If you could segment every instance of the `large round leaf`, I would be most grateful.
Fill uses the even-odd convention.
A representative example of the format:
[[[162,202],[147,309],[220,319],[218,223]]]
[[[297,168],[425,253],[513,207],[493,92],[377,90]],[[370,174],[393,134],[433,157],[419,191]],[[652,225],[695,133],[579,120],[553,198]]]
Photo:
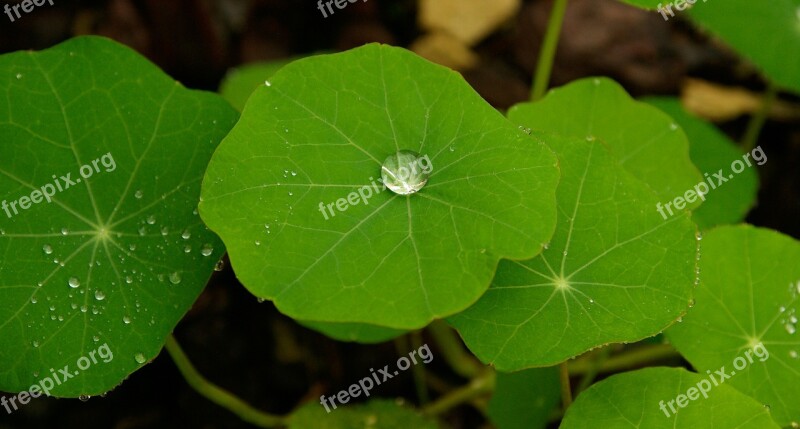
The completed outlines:
[[[701,264],[702,281],[696,293],[696,304],[682,321],[667,331],[668,337],[676,347],[699,372],[716,370],[724,366],[731,378],[725,382],[770,406],[775,419],[783,425],[800,422],[800,338],[797,331],[800,296],[800,242],[771,230],[744,226],[722,227],[712,230],[703,239]]]
[[[668,114],[683,128],[690,140],[690,153],[692,162],[709,175],[707,180],[722,186],[710,190],[705,196],[703,204],[692,212],[692,219],[703,231],[719,224],[730,224],[742,221],[755,203],[758,186],[757,164],[767,162],[766,156],[760,148],[756,148],[764,158],[751,160],[752,168],[747,168],[735,175],[731,175],[731,162],[744,160],[744,152],[724,134],[712,125],[692,115],[683,109],[678,98],[650,98],[643,100]],[[721,184],[715,174],[721,173],[728,181]]]
[[[668,116],[654,107],[632,99],[620,85],[608,78],[586,78],[550,91],[543,100],[515,105],[508,112],[509,119],[518,124],[534,129],[583,139],[598,140],[606,144],[624,167],[636,177],[645,182],[660,196],[663,203],[671,202],[704,179],[689,158],[689,143],[686,136],[677,124]],[[686,204],[686,209],[695,208],[703,202],[696,197],[692,202]]]
[[[558,155],[563,176],[557,190],[558,220],[556,232],[547,248],[539,257],[522,262],[502,261],[491,287],[474,306],[450,319],[464,339],[467,345],[479,358],[503,371],[513,371],[529,367],[553,365],[598,346],[612,342],[636,341],[659,333],[686,311],[696,279],[697,243],[694,226],[686,213],[664,220],[654,209],[657,199],[648,187],[625,171],[602,145],[596,142],[549,137],[548,142]]]
[[[552,234],[555,221],[555,188],[558,178],[555,155],[539,140],[531,139],[480,98],[459,75],[398,48],[372,44],[341,54],[312,57],[288,64],[251,96],[240,121],[215,153],[204,180],[200,215],[225,241],[237,276],[254,295],[273,300],[280,311],[301,321],[358,322],[400,329],[414,329],[467,308],[485,292],[501,257],[520,259],[535,256]],[[383,161],[400,150],[411,150],[430,161],[430,176],[420,192],[403,196],[378,186]]]
[[[592,386],[580,395],[568,410],[561,425],[561,429],[703,429],[779,429],[778,425],[772,422],[768,409],[724,383],[715,387],[710,378],[678,368],[648,368],[641,370],[615,375]]]
[[[107,392],[160,351],[165,339],[202,290],[224,250],[222,244],[203,225],[195,210],[202,175],[216,145],[235,122],[236,113],[217,95],[187,90],[133,51],[104,38],[88,37],[72,40],[42,52],[19,52],[0,56],[0,90],[6,102],[0,104],[0,141],[3,147],[0,162],[0,190],[5,210],[0,215],[0,391],[24,391],[52,376],[51,367],[64,382],[52,389],[51,394],[66,397]],[[44,201],[42,192],[53,195]]]

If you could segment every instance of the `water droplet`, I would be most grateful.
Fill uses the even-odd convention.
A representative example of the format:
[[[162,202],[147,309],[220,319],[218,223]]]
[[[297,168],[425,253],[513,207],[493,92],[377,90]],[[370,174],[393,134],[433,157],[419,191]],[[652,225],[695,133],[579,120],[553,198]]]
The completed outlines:
[[[65,228],[62,228],[60,232],[61,232],[61,234],[65,236],[69,234],[69,232],[68,228],[64,227]]]
[[[586,136],[586,141],[591,142],[595,141],[595,136],[589,135],[590,136]]]
[[[52,248],[49,244],[45,244],[42,249],[45,254],[49,255],[53,253],[53,249]]]
[[[96,289],[94,295],[96,300],[100,301],[104,300],[106,296],[105,295],[102,291]]]
[[[216,264],[214,268],[214,271],[219,272],[223,270],[224,268],[224,262],[223,260],[219,260]]]
[[[267,87],[271,87],[271,82],[267,80],[266,79],[265,84]]]
[[[141,199],[143,196],[143,191],[141,190],[137,190],[134,195],[136,199]]]
[[[90,401],[88,400],[92,397],[88,395],[80,395],[79,398],[80,401],[85,402]]]
[[[670,129],[674,131],[678,129],[678,125],[675,123],[671,123],[670,125]]]
[[[184,253],[191,253],[192,247],[192,246],[188,244],[184,246]]]
[[[699,232],[699,230],[696,234],[696,239],[699,241],[703,239],[703,237],[702,232]]]
[[[263,303],[267,301],[265,298],[257,298],[257,302],[259,303]]]
[[[40,345],[38,341],[34,341],[33,340],[32,345],[34,348],[38,348],[39,346]]]
[[[795,334],[796,330],[796,327],[793,325],[789,323],[786,323],[784,326],[787,332],[791,335]]]
[[[173,284],[178,284],[181,282],[181,278],[180,273],[176,272],[173,272],[169,277],[169,281]]]
[[[156,223],[156,220],[154,215],[150,215],[146,220],[147,224],[148,224],[152,225]]]
[[[100,338],[97,336],[93,336],[92,338],[93,342],[99,342]]]
[[[162,227],[160,231],[162,236],[165,236],[169,234],[169,230],[168,227],[164,226],[165,227]]]
[[[131,284],[133,282],[133,278],[131,276],[127,276],[125,277],[125,281],[127,284]]]
[[[80,282],[78,278],[74,277],[71,277],[68,281],[70,288],[77,288],[80,286]]]
[[[135,356],[135,361],[140,364],[144,364],[145,363],[147,359],[145,357],[142,353],[137,353]]]
[[[124,324],[130,324],[131,322],[131,320],[129,316],[124,316],[123,319]]]
[[[146,233],[146,228],[144,226],[140,226],[138,229],[138,232],[140,236],[144,236]]]
[[[23,78],[23,74],[19,73],[16,74],[16,79],[18,79],[18,80]]]
[[[695,301],[694,299],[690,299],[688,303],[688,305],[691,309],[692,308],[695,306]]]
[[[427,156],[421,157],[418,153],[407,150],[402,150],[386,158],[381,168],[382,182],[393,192],[400,195],[408,195],[417,192],[423,188],[427,182],[430,174],[431,166],[430,161]]]
[[[549,249],[550,243],[545,243],[541,246],[546,250]]]
[[[256,246],[260,246],[261,245],[261,241],[257,240],[256,239],[255,244]]]
[[[182,232],[181,237],[185,240],[186,240],[190,239],[191,235],[191,232],[187,229]]]
[[[792,349],[789,353],[789,356],[794,359],[796,359],[798,358],[798,354],[797,351],[793,350]]]
[[[204,256],[210,256],[213,252],[213,247],[209,244],[204,244],[202,248],[201,249],[201,254]]]
[[[297,174],[295,171],[291,171],[291,175],[294,176],[298,175]]]
[[[455,147],[454,146],[450,146],[449,149],[450,152],[454,152],[455,151]]]
[[[36,304],[38,301],[36,297],[34,296],[35,297],[31,297],[30,301],[32,304]]]
[[[523,132],[529,135],[531,134],[532,130],[530,128],[522,127],[524,126],[519,126],[519,129]]]

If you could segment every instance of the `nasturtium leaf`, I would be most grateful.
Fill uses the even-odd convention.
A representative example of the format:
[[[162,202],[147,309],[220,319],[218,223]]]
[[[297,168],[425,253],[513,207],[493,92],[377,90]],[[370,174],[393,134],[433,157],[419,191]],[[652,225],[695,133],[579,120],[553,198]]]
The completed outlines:
[[[679,99],[663,97],[664,98],[650,98],[643,100],[671,116],[681,127],[689,137],[690,145],[690,155],[693,163],[703,172],[707,174],[705,185],[709,190],[702,205],[692,212],[692,220],[703,230],[722,224],[732,224],[742,221],[755,203],[758,187],[758,175],[755,166],[767,162],[766,155],[760,147],[756,149],[756,159],[747,154],[751,167],[731,176],[731,162],[744,162],[746,154],[724,134],[712,125],[692,115],[682,108]],[[721,170],[726,181],[717,187],[719,180],[713,175]],[[715,185],[713,189],[708,183]]]
[[[289,422],[288,429],[356,429],[364,428],[387,429],[439,429],[440,427],[436,421],[421,416],[414,411],[394,401],[382,399],[377,399],[363,404],[348,406],[343,406],[337,403],[337,409],[332,408],[328,402],[329,413],[319,402],[312,402],[300,408],[291,415]]]
[[[501,371],[513,371],[530,367],[553,365],[598,346],[613,342],[633,342],[659,333],[687,310],[696,276],[697,241],[695,236],[696,228],[689,219],[688,213],[679,214],[665,221],[654,209],[658,199],[646,185],[628,173],[600,143],[576,139],[549,137],[548,144],[558,154],[562,177],[557,191],[558,221],[556,231],[546,250],[536,258],[522,262],[502,260],[489,290],[469,309],[448,319],[458,330],[468,346],[483,362],[494,365]]]
[[[340,323],[298,321],[298,323],[308,328],[319,332],[329,337],[340,341],[366,343],[379,343],[391,340],[407,332],[408,331],[358,323]]]
[[[751,61],[758,67],[778,86],[800,94],[800,47],[800,0],[771,0],[767,1],[737,0],[712,1],[705,3],[698,3],[687,12],[694,22],[723,39],[741,55]]]
[[[725,382],[769,406],[776,421],[785,426],[793,422],[800,424],[800,338],[797,332],[800,302],[800,242],[771,230],[742,225],[716,228],[705,235],[702,242],[701,283],[696,292],[696,304],[680,322],[667,330],[667,336],[677,349],[701,374],[706,371],[716,371],[723,367],[730,378]]]
[[[52,367],[63,382],[49,393],[65,398],[105,393],[160,352],[164,341],[204,287],[224,249],[222,243],[204,227],[196,211],[202,175],[214,149],[236,120],[237,113],[216,94],[187,90],[131,49],[101,37],[80,37],[41,52],[18,52],[0,56],[0,90],[7,102],[0,104],[0,140],[4,149],[0,162],[0,197],[9,211],[0,214],[0,390],[18,393],[52,376]],[[62,367],[75,376],[64,381]],[[51,201],[42,200],[42,191],[52,193]]]
[[[301,59],[284,67],[252,95],[239,122],[215,152],[204,179],[200,209],[202,218],[226,243],[234,270],[244,285],[257,296],[273,300],[281,312],[302,321],[355,322],[400,329],[418,329],[434,319],[460,312],[478,299],[488,287],[500,258],[523,259],[537,255],[555,228],[555,189],[559,176],[556,157],[541,140],[529,137],[480,98],[456,72],[435,65],[403,49],[374,44],[338,54]],[[404,149],[421,154],[417,163],[404,170],[429,169],[427,183],[417,192],[403,196],[381,188],[379,180],[384,160]]]
[[[530,369],[512,373],[498,373],[494,392],[488,406],[487,414],[492,423],[499,429],[542,429],[546,427],[551,414],[560,402],[560,382],[557,368],[553,367]]]
[[[532,129],[590,140],[598,140],[606,144],[624,167],[635,176],[649,185],[661,198],[662,203],[669,202],[685,193],[703,179],[689,157],[689,145],[687,137],[671,118],[656,108],[632,99],[619,84],[608,78],[585,78],[552,90],[540,101],[523,103],[513,106],[507,114],[512,122]],[[685,206],[687,210],[701,205],[702,200],[696,198]]]
[[[657,429],[775,429],[781,428],[771,419],[769,410],[753,399],[724,384],[714,386],[707,375],[690,372],[682,368],[655,367],[614,375],[593,385],[579,396],[569,408],[559,429],[626,429],[630,428]]]
[[[267,80],[271,78],[279,69],[295,59],[286,59],[267,62],[261,62],[244,65],[230,70],[224,78],[220,86],[219,93],[224,98],[234,107],[241,112],[250,96],[259,86],[263,86]]]

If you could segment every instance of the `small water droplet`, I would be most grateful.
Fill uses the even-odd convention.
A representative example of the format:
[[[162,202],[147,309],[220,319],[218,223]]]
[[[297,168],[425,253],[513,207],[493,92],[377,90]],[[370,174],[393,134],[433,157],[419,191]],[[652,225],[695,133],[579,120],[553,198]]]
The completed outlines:
[[[701,239],[702,241],[703,237],[702,232],[699,232],[699,230],[696,234],[696,240],[700,241]]]
[[[791,358],[796,359],[798,358],[798,352],[794,350],[790,350],[789,355]]]
[[[271,87],[271,82],[267,80],[266,79],[265,84],[267,87]]]
[[[154,215],[150,215],[146,220],[147,224],[148,224],[152,225],[156,223],[156,219]]]
[[[136,199],[141,199],[143,196],[143,191],[141,190],[137,190],[134,195]]]
[[[192,247],[192,246],[188,244],[184,246],[184,253],[191,253]]]
[[[674,131],[678,129],[678,125],[675,123],[671,123],[670,125],[670,129]]]
[[[105,295],[102,291],[96,289],[94,295],[96,300],[100,301],[104,300],[106,296]]]
[[[123,320],[124,324],[130,324],[131,322],[131,321],[130,317],[126,315],[127,316],[124,316],[122,320]]]
[[[388,156],[385,160],[381,168],[381,174],[382,182],[393,192],[400,195],[409,195],[417,192],[423,188],[427,182],[431,171],[431,164],[427,155],[423,157],[418,153],[408,150],[401,150],[395,154]]]
[[[291,171],[291,175],[294,176],[298,175],[297,174],[295,171]]]
[[[53,253],[53,249],[52,248],[49,244],[45,244],[42,249],[45,254],[49,255]]]
[[[133,283],[133,278],[131,276],[127,276],[125,277],[125,281],[128,285],[129,284]]]
[[[591,142],[595,141],[595,136],[589,135],[590,136],[586,136],[586,141]]]
[[[695,306],[695,301],[694,299],[690,299],[688,303],[688,305],[691,309],[692,308]]]
[[[88,395],[80,395],[79,398],[80,401],[85,402],[90,401],[88,400],[92,397]]]
[[[30,301],[32,304],[36,304],[38,301],[36,297],[34,296],[35,297],[31,297]]]
[[[209,244],[204,244],[202,248],[201,249],[201,254],[206,257],[211,255],[213,252],[213,247]]]
[[[224,261],[222,260],[220,260],[215,264],[214,271],[219,272],[223,270],[224,268]]]
[[[173,284],[178,284],[182,281],[180,273],[176,272],[173,272],[169,277],[169,281]]]
[[[141,353],[137,353],[135,356],[135,361],[140,364],[144,364],[146,361],[147,360],[145,356]]]
[[[18,79],[18,80],[23,78],[23,74],[19,73],[16,74],[16,79]]]
[[[257,298],[257,302],[259,303],[263,303],[267,301],[265,298]]]
[[[449,149],[450,152],[454,152],[455,151],[455,147],[454,146],[450,146]]]
[[[70,288],[77,288],[80,286],[80,282],[78,278],[74,277],[71,277],[68,281]]]
[[[256,246],[260,246],[261,245],[261,241],[257,240],[254,242]]]
[[[169,230],[168,227],[164,226],[165,227],[162,227],[160,231],[162,236],[165,236],[169,234]]]
[[[796,327],[793,325],[789,323],[786,323],[784,326],[787,332],[791,335],[795,334],[796,330]]]
[[[38,348],[39,346],[40,345],[38,341],[34,341],[33,340],[32,345],[34,348]]]
[[[185,240],[187,240],[191,238],[191,232],[187,229],[182,232],[181,237]]]
[[[62,228],[60,232],[61,232],[61,234],[65,236],[69,234],[69,232],[68,228],[64,227],[65,228]]]
[[[92,338],[93,342],[99,342],[100,338],[97,336],[93,336]]]

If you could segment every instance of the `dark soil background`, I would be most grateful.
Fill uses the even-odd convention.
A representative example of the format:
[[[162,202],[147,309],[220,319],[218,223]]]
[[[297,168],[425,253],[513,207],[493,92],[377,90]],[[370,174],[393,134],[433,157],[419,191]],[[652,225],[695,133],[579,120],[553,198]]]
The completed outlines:
[[[423,32],[417,24],[417,0],[372,0],[354,3],[324,20],[313,0],[150,0],[75,1],[55,0],[55,6],[42,6],[12,23],[0,14],[0,52],[49,47],[78,34],[102,34],[133,47],[187,87],[214,91],[229,68],[248,62],[276,59],[324,50],[340,51],[373,41],[408,47]],[[226,263],[179,326],[175,334],[201,374],[261,409],[283,415],[302,401],[318,401],[321,393],[338,391],[366,375],[368,368],[395,362],[399,354],[392,342],[373,347],[335,342],[302,327],[278,313],[270,303],[260,303],[241,286]],[[677,94],[687,77],[696,77],[728,86],[741,86],[757,92],[765,87],[757,71],[719,43],[679,18],[664,22],[657,13],[637,10],[610,0],[570,0],[551,82],[554,87],[585,76],[607,75],[622,83],[633,95]],[[0,429],[39,428],[252,428],[222,408],[210,403],[189,388],[166,353],[157,358],[107,395],[82,402],[78,400],[37,399],[10,417],[0,408]],[[552,0],[528,0],[516,16],[473,48],[481,62],[463,75],[484,98],[501,110],[528,98],[530,82]],[[758,169],[762,184],[758,204],[746,220],[800,238],[800,121],[769,120],[759,142],[770,160]],[[416,401],[410,370],[372,392],[383,397],[401,397]],[[490,428],[475,409],[465,406],[448,413],[447,420],[453,428]],[[425,368],[435,373],[442,382],[456,386],[465,382],[447,370],[433,345],[434,361]],[[719,125],[735,140],[740,140],[749,119],[744,116]],[[798,98],[782,93],[781,99],[798,107]]]

